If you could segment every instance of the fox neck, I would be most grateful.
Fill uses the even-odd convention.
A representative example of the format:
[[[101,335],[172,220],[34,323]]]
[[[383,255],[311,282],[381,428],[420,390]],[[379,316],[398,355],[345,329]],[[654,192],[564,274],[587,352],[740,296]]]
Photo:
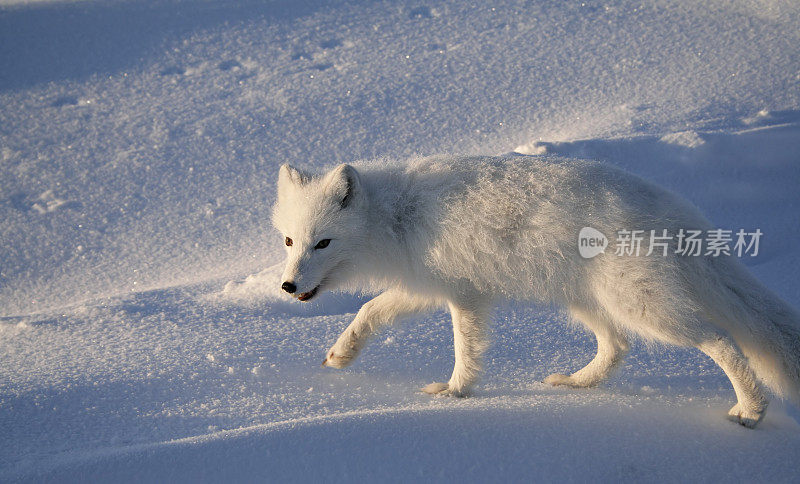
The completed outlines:
[[[360,252],[357,256],[354,273],[366,279],[363,283],[373,287],[378,286],[386,287],[401,284],[418,273],[419,257],[413,258],[411,248],[420,235],[416,233],[420,227],[403,219],[403,213],[407,211],[409,200],[405,199],[401,200],[400,195],[391,203],[379,203],[388,199],[385,192],[379,197],[368,196],[366,220],[366,232]]]

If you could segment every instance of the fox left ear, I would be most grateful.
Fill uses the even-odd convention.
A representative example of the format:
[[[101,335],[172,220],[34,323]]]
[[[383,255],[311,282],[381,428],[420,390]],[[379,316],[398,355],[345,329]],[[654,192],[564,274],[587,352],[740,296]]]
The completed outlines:
[[[351,165],[343,164],[337,167],[326,176],[325,183],[325,190],[330,196],[339,201],[339,205],[343,209],[351,204],[360,191],[360,177],[357,171]]]

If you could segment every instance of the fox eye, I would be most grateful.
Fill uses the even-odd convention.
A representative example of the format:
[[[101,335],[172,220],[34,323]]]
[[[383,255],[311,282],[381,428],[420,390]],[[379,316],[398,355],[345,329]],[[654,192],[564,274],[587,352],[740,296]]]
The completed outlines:
[[[293,240],[291,238],[287,237],[285,239],[285,245],[288,246],[292,246],[293,244]]]
[[[331,239],[324,239],[320,241],[319,241],[314,248],[317,249],[323,249],[327,247],[331,241]]]

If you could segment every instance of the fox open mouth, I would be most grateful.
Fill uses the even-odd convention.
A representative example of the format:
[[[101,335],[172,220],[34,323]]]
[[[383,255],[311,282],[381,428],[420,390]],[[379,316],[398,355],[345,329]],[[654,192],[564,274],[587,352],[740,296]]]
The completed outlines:
[[[310,291],[299,294],[297,297],[298,300],[304,302],[308,301],[315,296],[319,288],[319,286],[317,286]]]

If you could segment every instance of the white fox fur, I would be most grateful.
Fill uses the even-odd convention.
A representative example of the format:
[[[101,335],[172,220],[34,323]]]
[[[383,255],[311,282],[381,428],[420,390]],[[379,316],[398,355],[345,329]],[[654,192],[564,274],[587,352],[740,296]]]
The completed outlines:
[[[338,369],[350,364],[373,332],[403,316],[447,305],[452,313],[455,343],[455,367],[448,383],[434,383],[422,389],[429,393],[466,395],[480,374],[482,354],[487,347],[485,329],[493,302],[506,299],[560,304],[596,334],[597,356],[585,367],[570,375],[551,374],[545,382],[576,387],[591,387],[606,378],[625,355],[629,334],[665,343],[699,348],[713,359],[730,378],[739,401],[728,414],[738,422],[751,428],[763,418],[768,402],[761,385],[797,403],[800,399],[800,318],[797,312],[750,276],[735,257],[676,256],[674,239],[668,256],[615,256],[614,235],[620,229],[670,231],[713,228],[691,204],[648,182],[607,165],[587,161],[554,157],[507,156],[503,157],[431,157],[404,164],[341,165],[323,176],[308,175],[286,165],[281,167],[273,223],[290,244],[283,288],[304,301],[313,298],[319,290],[342,289],[382,293],[364,305],[327,354],[324,364]],[[607,252],[586,260],[579,255],[577,240],[581,227],[594,227],[610,238]],[[323,239],[331,239],[327,247],[314,248]]]

